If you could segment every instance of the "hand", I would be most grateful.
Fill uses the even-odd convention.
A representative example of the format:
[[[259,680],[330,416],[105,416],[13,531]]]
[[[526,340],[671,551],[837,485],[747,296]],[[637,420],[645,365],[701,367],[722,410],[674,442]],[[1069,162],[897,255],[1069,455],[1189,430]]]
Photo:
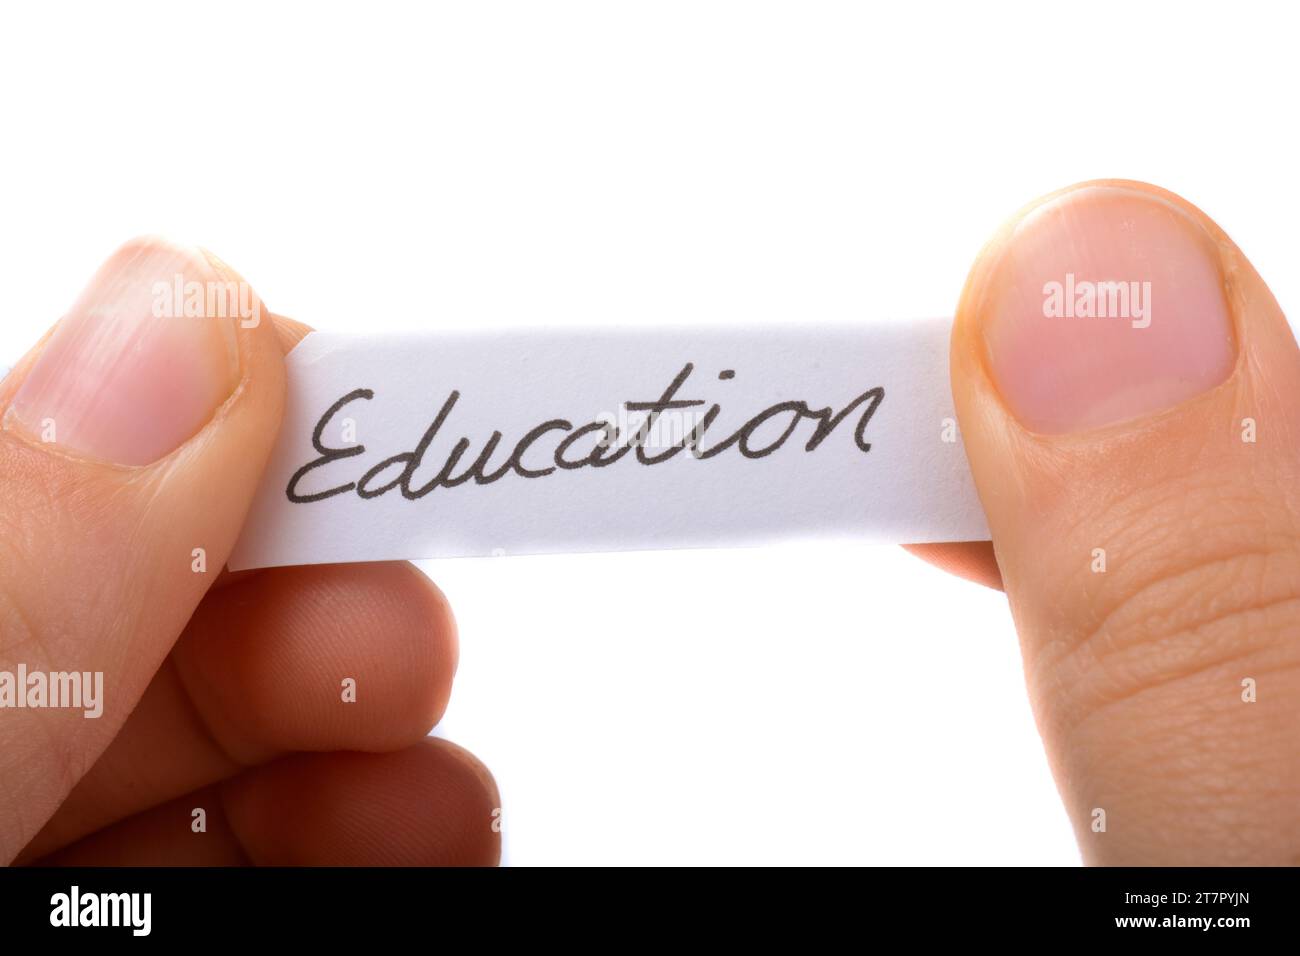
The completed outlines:
[[[458,653],[453,619],[443,595],[411,565],[398,563],[301,567],[222,575],[280,423],[284,391],[283,354],[307,329],[265,313],[240,278],[211,256],[150,239],[128,244],[105,264],[72,310],[0,384],[0,525],[0,705],[0,781],[0,861],[84,864],[494,864],[499,859],[499,799],[488,771],[462,748],[425,736],[446,708]],[[79,675],[49,684],[39,707],[35,689],[52,671]]]
[[[1026,675],[1039,729],[1086,862],[1106,864],[1296,864],[1300,855],[1300,352],[1279,305],[1241,252],[1214,222],[1181,198],[1149,185],[1111,181],[1083,184],[1046,197],[1017,214],[980,254],[964,289],[952,338],[952,381],[959,422],[994,543],[914,547],[922,556],[961,575],[1006,589],[1021,642]],[[1091,286],[1106,280],[1128,283],[1127,288]]]

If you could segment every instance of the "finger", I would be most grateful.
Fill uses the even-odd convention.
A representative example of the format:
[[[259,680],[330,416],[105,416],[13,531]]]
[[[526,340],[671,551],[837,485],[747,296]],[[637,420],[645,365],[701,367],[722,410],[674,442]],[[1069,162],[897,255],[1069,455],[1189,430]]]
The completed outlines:
[[[37,706],[0,709],[0,859],[10,860],[47,819],[120,728],[231,550],[279,426],[285,379],[280,348],[246,284],[222,264],[200,252],[151,239],[123,246],[102,268],[68,314],[0,385],[0,523],[6,528],[0,564],[0,673],[83,674],[79,688],[103,699],[100,718],[87,720],[81,707]]]
[[[269,318],[282,352],[286,355],[313,329],[305,324],[284,316],[267,312],[265,317]],[[218,590],[233,582],[249,578],[260,573],[262,569],[250,569],[233,572],[223,567],[212,584],[209,590]]]
[[[1016,216],[981,255],[963,293],[952,341],[953,387],[966,444],[1021,641],[1037,719],[1086,861],[1141,864],[1294,863],[1300,856],[1300,557],[1300,352],[1274,297],[1235,245],[1208,217],[1177,196],[1141,183],[1088,183],[1047,197]]]
[[[41,856],[99,828],[292,751],[393,751],[412,745],[428,733],[445,712],[456,664],[456,626],[444,596],[423,574],[407,563],[276,568],[206,597],[173,652],[118,735],[19,859]]]
[[[288,317],[280,315],[271,315],[283,352],[286,354],[313,330],[310,326]]]
[[[956,576],[998,590],[1003,588],[1001,575],[991,541],[982,541],[903,545],[905,550],[940,569]]]
[[[444,740],[429,738],[414,746],[391,754],[338,753],[291,756],[148,811],[100,832],[40,861],[44,865],[237,865],[462,866],[495,865],[500,859],[500,801],[492,775],[470,753]],[[194,832],[200,818],[207,830]]]

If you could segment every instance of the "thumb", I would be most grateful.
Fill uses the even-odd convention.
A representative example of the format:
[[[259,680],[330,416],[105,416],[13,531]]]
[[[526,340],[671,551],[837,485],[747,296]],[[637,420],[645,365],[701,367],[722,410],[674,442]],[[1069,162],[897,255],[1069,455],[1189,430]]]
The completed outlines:
[[[1086,862],[1111,864],[1294,864],[1300,857],[1300,419],[1300,352],[1271,292],[1229,238],[1199,210],[1168,192],[1139,183],[1108,181],[1077,185],[1038,201],[1012,219],[981,254],[964,289],[952,340],[953,387],[963,434],[1018,631],[1038,725]]]
[[[66,316],[0,385],[0,669],[0,861],[12,859],[104,749],[132,709],[234,545],[280,420],[284,388],[282,360],[272,324],[246,285],[223,264],[201,252],[155,240],[136,240],[110,257]]]

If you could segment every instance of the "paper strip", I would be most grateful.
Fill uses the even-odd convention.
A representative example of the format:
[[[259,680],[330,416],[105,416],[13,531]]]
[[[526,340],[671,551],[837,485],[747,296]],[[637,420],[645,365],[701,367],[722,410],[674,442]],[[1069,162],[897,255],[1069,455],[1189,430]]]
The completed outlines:
[[[986,539],[987,530],[956,429],[947,372],[949,321],[928,320],[853,327],[564,331],[375,337],[312,333],[287,356],[288,398],[282,430],[230,565],[231,569],[297,564],[502,554],[734,546],[797,538],[849,538],[883,543]]]

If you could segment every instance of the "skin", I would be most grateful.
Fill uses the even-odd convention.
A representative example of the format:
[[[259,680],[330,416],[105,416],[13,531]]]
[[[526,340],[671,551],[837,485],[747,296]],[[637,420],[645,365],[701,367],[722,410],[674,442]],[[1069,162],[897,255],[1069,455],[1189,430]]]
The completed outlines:
[[[501,803],[491,775],[475,757],[450,742],[426,737],[447,706],[457,659],[456,625],[444,595],[409,563],[382,563],[270,569],[204,580],[153,564],[156,554],[189,554],[190,541],[207,541],[215,554],[228,553],[280,412],[284,384],[280,357],[310,329],[276,316],[243,336],[244,382],[211,423],[171,460],[171,468],[195,470],[174,502],[151,476],[53,457],[8,430],[0,438],[0,469],[12,515],[39,516],[39,535],[9,520],[0,571],[0,667],[33,658],[35,650],[75,641],[81,667],[105,671],[106,711],[98,721],[57,710],[6,710],[0,724],[0,860],[41,864],[496,865],[501,850],[493,812]],[[358,703],[339,709],[339,674],[357,680]],[[85,569],[102,563],[131,566],[88,587]],[[41,349],[40,343],[3,386],[4,402]],[[124,554],[118,542],[148,536],[154,546]],[[192,833],[191,812],[199,806],[207,813],[207,833]],[[141,517],[140,500],[164,513],[154,522]],[[48,582],[77,582],[74,600]],[[140,702],[130,711],[111,702],[129,694]],[[127,619],[110,632],[99,623],[107,616]],[[153,593],[131,586],[132,579],[154,581]]]
[[[1300,350],[1274,297],[1238,247],[1210,218],[1182,198],[1147,184],[1105,180],[1077,185],[1038,200],[1012,218],[977,258],[959,304],[951,345],[952,381],[960,427],[995,542],[911,548],[913,552],[960,575],[1006,591],[1020,639],[1029,693],[1047,754],[1086,863],[1131,865],[1293,865],[1300,861],[1300,556],[1300,443]],[[1016,228],[1045,203],[1088,201],[1085,192],[1097,188],[1131,192],[1135,201],[1167,203],[1206,233],[1220,265],[1237,354],[1225,380],[1196,396],[1127,421],[1068,434],[1038,434],[1016,421],[996,383],[984,337],[1009,247],[1023,238]],[[1091,573],[1088,557],[1100,546],[1112,557],[1105,574]],[[1246,445],[1239,429],[1247,416],[1269,433]],[[1244,678],[1257,682],[1257,702],[1242,701]],[[1105,832],[1092,829],[1097,807],[1108,814]]]
[[[1220,228],[1186,200],[1144,183],[1103,182],[1072,187],[1029,205],[998,232],[976,261],[957,310],[951,349],[952,382],[960,428],[994,540],[908,548],[946,571],[1006,591],[1020,639],[1028,689],[1048,757],[1086,862],[1100,864],[1292,864],[1300,862],[1300,505],[1300,351],[1269,288]],[[491,825],[499,799],[489,773],[466,751],[424,736],[445,709],[455,668],[456,636],[450,609],[436,588],[404,563],[275,569],[213,579],[175,572],[175,558],[204,540],[218,568],[228,553],[276,429],[283,395],[282,355],[307,329],[280,318],[239,334],[241,383],[207,426],[163,462],[133,472],[67,459],[10,430],[1,432],[0,667],[74,647],[84,669],[102,670],[120,705],[96,722],[51,709],[10,712],[0,718],[0,860],[63,863],[493,864],[499,859],[499,836]],[[1096,189],[1123,190],[1127,201],[1164,203],[1192,223],[1222,269],[1236,357],[1225,379],[1195,396],[1114,424],[1042,435],[1020,423],[997,384],[985,340],[1020,225],[1047,202],[1082,202]],[[368,694],[343,720],[332,689],[339,674],[355,676]],[[0,386],[0,407],[6,407],[44,342]],[[1261,424],[1259,443],[1243,446],[1235,426],[1247,414]],[[197,840],[187,825],[194,806],[207,808],[209,832]],[[1090,572],[1087,557],[1100,545],[1113,557],[1104,575]],[[1243,678],[1259,684],[1256,703],[1241,699]],[[1093,826],[1098,807],[1107,813],[1104,832]]]

